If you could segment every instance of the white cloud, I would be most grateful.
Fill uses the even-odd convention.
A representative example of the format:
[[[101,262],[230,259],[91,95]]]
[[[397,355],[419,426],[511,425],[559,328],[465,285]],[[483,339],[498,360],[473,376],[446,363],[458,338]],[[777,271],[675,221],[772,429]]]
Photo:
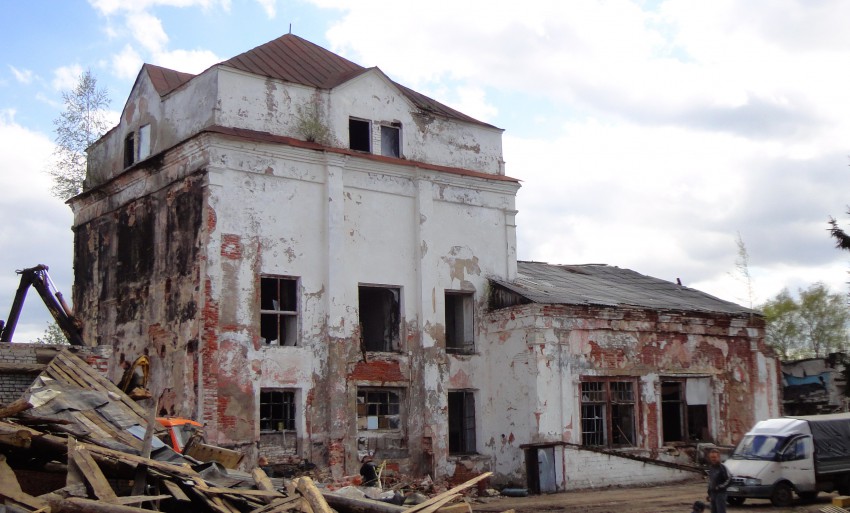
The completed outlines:
[[[54,78],[52,82],[52,85],[54,89],[63,91],[73,89],[79,81],[79,78],[83,72],[83,68],[78,64],[71,64],[73,65],[64,66],[57,68],[54,72]]]
[[[134,78],[145,61],[184,72],[197,73],[222,60],[211,51],[204,49],[168,49],[169,37],[160,18],[149,12],[157,6],[197,7],[209,8],[216,6],[228,11],[230,5],[229,1],[153,0],[126,2],[119,0],[92,0],[92,5],[106,16],[123,16],[126,33],[134,42],[125,44],[122,51],[112,56],[113,73],[122,78]],[[119,33],[111,23],[108,30],[113,37],[118,37]]]
[[[257,2],[262,8],[265,12],[269,19],[274,19],[276,15],[276,6],[277,0],[257,0]]]
[[[9,67],[13,74],[15,78],[19,83],[27,85],[31,83],[33,79],[33,74],[32,70],[26,69],[20,70],[13,66],[9,65]]]
[[[483,88],[467,85],[456,87],[456,100],[451,100],[447,101],[448,105],[464,113],[482,121],[490,121],[497,115],[498,111],[497,107],[487,101],[486,92]]]
[[[803,286],[802,277],[825,282],[839,291],[846,281],[846,256],[835,250],[825,231],[828,212],[841,212],[847,196],[835,185],[842,182],[843,170],[840,152],[820,160],[790,158],[794,150],[768,141],[754,142],[726,133],[707,133],[682,127],[649,127],[635,124],[605,123],[592,120],[570,122],[552,139],[521,139],[507,133],[504,140],[508,174],[524,180],[517,199],[519,258],[562,263],[609,263],[673,281],[677,278],[728,300],[740,301],[740,286],[727,278],[736,258],[735,233],[741,231],[758,275],[754,286],[761,301],[780,291],[783,283],[792,287]]]
[[[19,281],[15,270],[43,263],[50,266],[50,273],[57,287],[70,299],[72,276],[71,264],[72,260],[72,216],[69,208],[60,201],[50,196],[50,178],[44,171],[54,147],[46,135],[26,129],[16,122],[13,110],[0,111],[0,188],[4,193],[0,198],[0,218],[15,221],[3,223],[0,227],[0,244],[4,249],[0,254],[0,318],[5,318],[10,309],[12,300]],[[30,341],[42,334],[51,317],[37,296],[31,294],[24,307],[15,337],[15,341]]]
[[[226,11],[230,9],[230,0],[89,0],[89,3],[102,14],[106,15],[110,15],[122,12],[138,12],[147,10],[153,7],[163,6],[183,8],[190,7],[201,7],[208,10],[216,5]]]
[[[153,55],[152,63],[168,68],[174,69],[179,71],[197,74],[203,71],[212,65],[223,60],[208,50],[185,50],[179,49],[169,51],[159,52]]]
[[[130,44],[126,44],[122,51],[112,56],[112,63],[113,73],[120,78],[131,79],[137,75],[143,63],[143,61],[141,57]]]
[[[168,37],[163,28],[160,19],[146,12],[132,12],[127,15],[126,22],[133,38],[147,50],[153,52],[161,51],[166,45],[168,41]]]
[[[41,92],[37,92],[34,97],[39,101],[52,107],[55,109],[61,109],[63,105],[61,102],[47,96]]]

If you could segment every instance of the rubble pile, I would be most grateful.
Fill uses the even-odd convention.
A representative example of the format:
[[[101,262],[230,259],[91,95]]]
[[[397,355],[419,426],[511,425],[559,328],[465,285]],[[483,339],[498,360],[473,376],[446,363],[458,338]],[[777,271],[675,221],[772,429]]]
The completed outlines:
[[[241,512],[266,513],[299,512],[330,513],[330,509],[308,476],[291,482],[287,493],[279,492],[261,469],[253,469],[251,483],[239,480],[234,488],[234,478],[203,477],[204,472],[187,465],[159,461],[89,443],[78,442],[72,437],[63,437],[39,431],[14,422],[0,421],[0,494],[8,511],[64,513],[88,512],[121,513],[152,511],[236,513]]]
[[[456,513],[472,510],[462,499],[464,491],[491,475],[485,473],[465,483],[428,498],[422,494],[415,505],[404,507],[349,493],[337,494],[327,488],[321,489],[308,474],[322,474],[315,466],[292,479],[271,479],[263,469],[255,468],[249,473],[227,468],[217,461],[204,461],[176,452],[158,438],[164,434],[163,426],[155,421],[155,406],[147,411],[67,349],[60,353],[34,381],[20,399],[0,409],[0,513],[138,513],[152,511],[183,513],[331,513],[335,511],[343,513]]]

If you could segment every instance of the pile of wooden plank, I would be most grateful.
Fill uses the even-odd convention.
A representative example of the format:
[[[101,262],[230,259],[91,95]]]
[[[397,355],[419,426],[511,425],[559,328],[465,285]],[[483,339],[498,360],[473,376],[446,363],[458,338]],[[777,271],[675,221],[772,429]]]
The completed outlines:
[[[274,513],[289,512],[328,513],[332,511],[310,478],[300,478],[290,491],[277,491],[262,469],[253,469],[250,487],[228,487],[212,479],[206,479],[189,466],[158,461],[92,444],[81,443],[72,438],[47,434],[12,422],[2,421],[0,427],[0,503],[6,505],[6,511],[68,513],[84,512],[121,513],[154,511],[236,513]],[[57,488],[45,492],[46,483],[54,483]]]
[[[462,499],[461,492],[491,475],[486,473],[412,507],[406,508],[372,500],[344,497],[319,489],[310,477],[301,477],[290,481],[272,480],[258,467],[250,473],[233,471],[211,462],[203,463],[175,452],[164,446],[152,453],[151,444],[163,428],[155,420],[155,406],[147,411],[71,352],[63,351],[46,366],[19,400],[0,409],[0,513],[138,513],[152,511],[183,513],[330,513],[337,511],[344,513],[458,513],[472,510]]]
[[[346,499],[320,490],[309,477],[296,478],[278,489],[260,468],[252,470],[250,482],[239,482],[236,487],[227,486],[228,478],[219,483],[215,478],[206,478],[187,464],[180,465],[155,460],[90,443],[82,443],[69,436],[64,437],[46,433],[7,420],[0,422],[0,504],[5,504],[6,511],[38,513],[139,513],[149,511],[235,513],[281,513],[285,512],[328,513],[335,511],[329,504],[344,512],[387,511],[411,513],[454,513],[471,510],[465,503],[451,504],[461,498],[461,492],[491,474],[486,473],[415,506],[405,508],[363,499],[359,500]],[[47,483],[54,483],[49,491],[44,488]]]

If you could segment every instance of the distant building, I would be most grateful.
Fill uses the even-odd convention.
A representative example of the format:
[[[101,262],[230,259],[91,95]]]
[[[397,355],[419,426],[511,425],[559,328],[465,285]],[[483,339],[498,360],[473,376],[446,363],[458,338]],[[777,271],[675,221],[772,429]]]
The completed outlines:
[[[782,362],[783,413],[790,416],[824,414],[850,411],[850,400],[846,388],[848,375],[847,356],[843,353],[833,353],[824,358],[811,358],[793,361]]]
[[[340,475],[356,473],[361,456],[371,452],[395,471],[457,479],[492,468],[495,483],[543,481],[542,490],[573,487],[676,478],[672,472],[605,470],[609,455],[583,455],[580,465],[561,444],[570,443],[628,451],[660,459],[699,439],[731,443],[756,420],[778,414],[776,360],[763,344],[763,319],[753,312],[684,287],[612,267],[517,263],[514,216],[518,181],[505,175],[500,129],[474,119],[393,81],[378,69],[362,67],[294,35],[286,35],[193,75],[144,64],[124,108],[119,125],[91,147],[86,192],[70,201],[75,215],[75,307],[84,322],[87,343],[113,347],[112,373],[117,379],[121,362],[147,352],[152,358],[152,384],[163,413],[203,419],[212,442],[280,462],[308,459]],[[532,452],[528,444],[553,446]]]

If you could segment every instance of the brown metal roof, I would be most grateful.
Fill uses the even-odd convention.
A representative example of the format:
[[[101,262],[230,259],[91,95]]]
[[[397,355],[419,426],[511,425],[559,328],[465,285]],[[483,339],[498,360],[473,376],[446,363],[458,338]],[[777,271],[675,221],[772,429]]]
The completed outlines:
[[[276,39],[217,64],[230,67],[250,73],[302,85],[323,89],[331,89],[375,68],[365,68],[318,45],[292,34],[286,34]],[[478,120],[398,83],[390,80],[395,87],[421,112],[493,128],[494,126]],[[146,63],[144,67],[158,93],[164,96],[192,79],[195,75],[189,74]]]
[[[147,72],[153,85],[161,97],[164,96],[192,79],[195,75],[181,72],[166,68],[146,63],[143,67]]]
[[[363,67],[306,40],[290,33],[280,37],[220,63],[220,64],[251,73],[303,85],[325,89],[333,88],[349,78],[365,71]]]

